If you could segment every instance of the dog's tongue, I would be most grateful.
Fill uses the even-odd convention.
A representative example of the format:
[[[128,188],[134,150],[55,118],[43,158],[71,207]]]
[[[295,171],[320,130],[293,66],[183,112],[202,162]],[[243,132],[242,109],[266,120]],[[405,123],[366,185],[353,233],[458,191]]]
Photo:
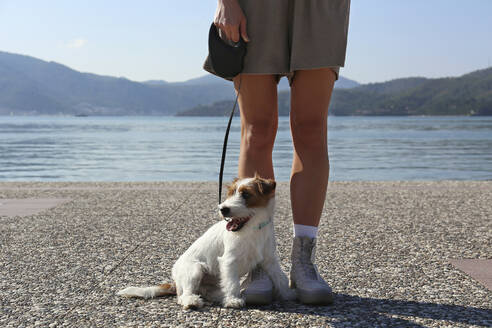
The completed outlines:
[[[242,217],[240,218],[233,218],[228,221],[226,225],[226,229],[229,231],[236,231],[242,228],[242,227],[249,219],[249,217]]]
[[[233,231],[237,230],[238,226],[237,222],[234,221],[236,220],[229,220],[231,221],[227,222],[226,226],[226,230],[231,231]]]

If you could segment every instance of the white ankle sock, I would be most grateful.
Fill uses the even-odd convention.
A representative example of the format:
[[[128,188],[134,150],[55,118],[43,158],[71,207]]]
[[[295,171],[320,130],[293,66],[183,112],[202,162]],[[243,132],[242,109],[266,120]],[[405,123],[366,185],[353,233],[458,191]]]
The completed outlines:
[[[305,225],[299,224],[294,224],[294,237],[302,237],[306,236],[311,238],[315,238],[317,237],[318,227]]]

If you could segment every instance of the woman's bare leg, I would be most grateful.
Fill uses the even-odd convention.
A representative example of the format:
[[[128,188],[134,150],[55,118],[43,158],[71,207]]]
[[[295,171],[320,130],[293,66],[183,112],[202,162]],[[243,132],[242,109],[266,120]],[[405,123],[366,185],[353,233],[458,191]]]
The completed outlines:
[[[238,167],[238,178],[253,177],[255,172],[265,178],[274,178],[274,173],[272,161],[272,153],[278,125],[277,85],[275,75],[242,74],[240,94],[238,100],[241,118],[241,134],[240,153]],[[234,77],[234,84],[237,94],[239,83],[239,76]]]
[[[327,144],[327,122],[328,108],[336,76],[330,68],[317,69],[296,71],[291,88],[291,104],[290,123],[294,146],[294,152],[290,184],[291,200],[294,223],[318,227],[326,195],[329,173],[329,162]]]
[[[256,171],[261,177],[274,179],[274,173],[272,161],[272,153],[278,124],[277,83],[274,75],[242,74],[241,87],[238,100],[241,113],[241,134],[240,153],[238,167],[238,178],[253,177]],[[273,296],[273,284],[266,274],[254,275],[257,270],[253,270],[249,275],[251,282],[243,293],[248,304],[257,304],[258,300],[263,304],[269,303]],[[239,83],[239,76],[233,80],[237,94]]]

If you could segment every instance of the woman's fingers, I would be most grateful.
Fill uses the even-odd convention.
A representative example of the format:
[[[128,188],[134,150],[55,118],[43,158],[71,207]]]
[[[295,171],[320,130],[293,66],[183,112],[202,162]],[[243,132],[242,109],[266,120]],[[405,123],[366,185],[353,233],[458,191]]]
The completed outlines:
[[[250,40],[247,34],[246,27],[246,19],[245,19],[243,20],[242,20],[240,25],[220,24],[214,24],[221,29],[226,36],[228,40],[231,40],[235,42],[238,42],[241,34],[242,39],[249,43]]]
[[[220,35],[222,39],[232,40],[235,42],[239,41],[238,40],[239,33],[238,32],[239,26],[234,27],[228,24],[220,24],[214,23],[221,31]],[[234,31],[236,31],[236,36],[234,36]]]
[[[250,40],[247,34],[247,29],[246,27],[247,25],[245,17],[241,22],[239,28],[240,26],[240,32],[243,39],[244,40],[247,42],[251,41]]]
[[[232,40],[234,42],[239,42],[240,34],[245,41],[249,41],[246,32],[246,18],[239,4],[236,0],[219,0],[214,21],[214,23],[221,31],[225,35],[228,40]]]
[[[234,25],[232,26],[227,26],[227,33],[228,39],[234,41],[234,42],[238,42],[239,40],[239,25]]]

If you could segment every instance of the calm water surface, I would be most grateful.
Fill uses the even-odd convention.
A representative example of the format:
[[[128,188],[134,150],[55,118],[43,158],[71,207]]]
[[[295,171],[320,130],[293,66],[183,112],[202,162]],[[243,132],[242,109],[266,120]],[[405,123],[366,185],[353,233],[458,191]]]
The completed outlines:
[[[200,181],[217,181],[222,144],[227,121],[224,117],[15,117],[0,116],[0,181],[168,181],[177,180]],[[438,180],[447,179],[470,180],[492,180],[492,118],[484,117],[336,117],[330,116],[328,124],[328,140],[331,171],[329,180]],[[273,156],[276,179],[284,182],[289,178],[292,155],[292,147],[288,117],[281,117]],[[233,122],[228,149],[224,180],[231,180],[236,174],[239,149],[240,123],[237,117]]]

